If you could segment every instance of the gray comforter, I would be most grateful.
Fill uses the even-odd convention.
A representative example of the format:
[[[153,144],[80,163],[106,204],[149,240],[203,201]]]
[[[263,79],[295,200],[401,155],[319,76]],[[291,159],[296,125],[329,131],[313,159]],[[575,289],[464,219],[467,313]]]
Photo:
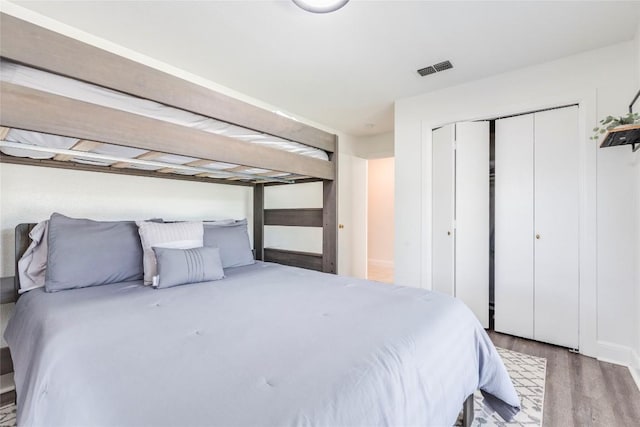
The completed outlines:
[[[519,400],[497,351],[474,316],[460,301],[434,292],[365,281],[265,263],[228,270],[226,280],[157,290],[132,282],[48,294],[39,289],[21,296],[5,334],[14,360],[19,425],[58,426],[270,426],[303,425],[334,426],[377,425],[453,425],[465,398],[480,387],[489,403],[507,419],[518,412]]]

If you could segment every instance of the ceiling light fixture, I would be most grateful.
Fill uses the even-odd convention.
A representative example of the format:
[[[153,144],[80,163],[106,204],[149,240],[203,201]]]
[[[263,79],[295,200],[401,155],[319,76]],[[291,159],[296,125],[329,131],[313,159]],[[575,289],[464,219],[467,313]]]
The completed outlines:
[[[297,6],[307,11],[314,13],[329,13],[337,10],[343,7],[350,0],[292,0]]]

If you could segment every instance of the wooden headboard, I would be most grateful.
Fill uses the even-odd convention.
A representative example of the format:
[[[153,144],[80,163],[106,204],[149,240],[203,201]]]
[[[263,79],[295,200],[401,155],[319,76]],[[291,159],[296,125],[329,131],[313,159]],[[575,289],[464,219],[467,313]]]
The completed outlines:
[[[15,298],[17,301],[18,295],[18,291],[20,288],[20,281],[18,271],[18,262],[30,244],[31,240],[29,234],[33,228],[38,224],[35,223],[23,223],[16,226],[15,231],[15,264],[14,287]]]

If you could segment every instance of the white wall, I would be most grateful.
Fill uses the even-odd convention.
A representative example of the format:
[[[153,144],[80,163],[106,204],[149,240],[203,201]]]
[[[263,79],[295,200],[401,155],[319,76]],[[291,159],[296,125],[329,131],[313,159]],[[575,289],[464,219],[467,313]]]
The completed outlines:
[[[0,277],[12,276],[14,272],[14,228],[19,223],[36,222],[46,219],[55,211],[70,216],[106,220],[162,218],[166,220],[176,220],[234,218],[252,218],[252,187],[247,187],[109,174],[0,163],[0,226],[2,238]]]
[[[608,47],[410,98],[397,101],[395,106],[396,212],[403,212],[396,219],[396,282],[430,289],[430,245],[431,203],[430,172],[431,128],[457,121],[496,117],[574,103],[580,104],[581,147],[577,154],[581,163],[580,266],[581,285],[580,296],[580,349],[583,354],[598,356],[626,364],[630,362],[630,349],[637,340],[636,322],[635,267],[636,223],[639,216],[634,203],[634,194],[629,185],[636,177],[629,148],[598,149],[595,143],[588,139],[599,117],[609,114],[623,114],[636,89],[635,60],[632,41]]]
[[[385,133],[371,136],[363,136],[355,138],[354,154],[361,158],[370,159],[386,158],[394,156],[394,133],[392,132]]]
[[[636,245],[635,249],[636,283],[636,323],[636,342],[633,354],[633,362],[631,370],[637,385],[640,389],[640,222],[636,220]],[[640,151],[635,152],[635,159],[636,181],[635,179],[636,193],[635,197],[636,203],[636,218],[640,217]],[[635,40],[636,72],[636,89],[640,89],[640,23],[636,32]],[[640,101],[634,105],[634,112],[640,112]]]
[[[394,218],[394,157],[368,160],[368,222],[367,255],[369,264],[385,267],[393,267],[394,259],[394,231],[395,227]]]

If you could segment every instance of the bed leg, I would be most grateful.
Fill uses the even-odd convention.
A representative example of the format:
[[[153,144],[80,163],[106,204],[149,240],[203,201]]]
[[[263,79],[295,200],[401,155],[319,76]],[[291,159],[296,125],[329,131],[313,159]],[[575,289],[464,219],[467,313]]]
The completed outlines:
[[[465,401],[463,405],[463,412],[462,427],[471,427],[474,417],[474,397],[472,393]]]

